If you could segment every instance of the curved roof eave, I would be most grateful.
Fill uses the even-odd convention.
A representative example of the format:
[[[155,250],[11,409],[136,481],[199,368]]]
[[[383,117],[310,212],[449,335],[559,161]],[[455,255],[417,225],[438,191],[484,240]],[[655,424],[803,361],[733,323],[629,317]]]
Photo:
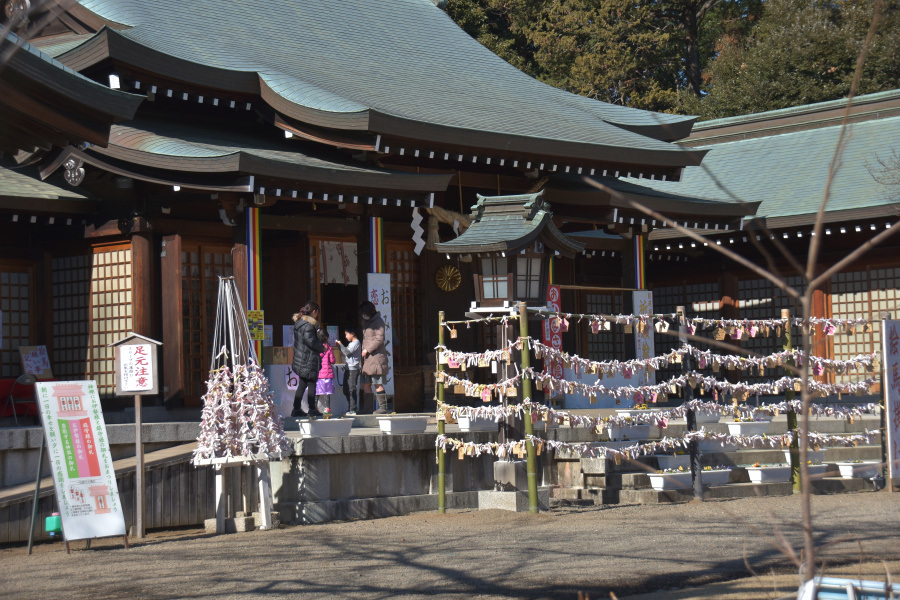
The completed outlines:
[[[555,156],[561,159],[577,159],[669,167],[699,166],[708,150],[691,148],[692,152],[685,152],[688,148],[659,141],[650,148],[639,148],[628,146],[629,135],[637,135],[623,130],[618,144],[590,143],[542,138],[485,130],[471,130],[411,120],[373,110],[369,112],[370,129],[382,134],[388,134],[435,143],[464,145],[488,150],[535,154],[541,156]]]
[[[318,183],[382,189],[424,192],[445,191],[453,174],[418,174],[370,168],[307,155],[298,151],[295,143],[285,150],[272,143],[233,133],[221,132],[214,138],[201,129],[182,126],[178,127],[180,139],[167,135],[168,124],[137,122],[114,127],[110,137],[110,145],[105,149],[92,149],[95,153],[117,160],[145,167],[176,172],[219,173],[235,172]]]

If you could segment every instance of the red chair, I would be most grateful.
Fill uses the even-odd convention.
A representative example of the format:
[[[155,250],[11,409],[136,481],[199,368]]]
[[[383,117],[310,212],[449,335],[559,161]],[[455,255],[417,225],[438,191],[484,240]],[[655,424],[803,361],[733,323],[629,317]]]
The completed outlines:
[[[0,418],[12,416],[16,425],[19,426],[18,415],[37,417],[38,413],[34,387],[37,379],[33,374],[24,374],[15,379],[0,379],[0,397],[4,398],[4,403]]]

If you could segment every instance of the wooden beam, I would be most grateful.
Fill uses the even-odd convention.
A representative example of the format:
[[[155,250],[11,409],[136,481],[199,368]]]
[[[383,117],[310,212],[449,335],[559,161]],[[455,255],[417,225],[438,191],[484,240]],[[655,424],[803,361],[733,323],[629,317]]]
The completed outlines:
[[[362,222],[356,219],[303,216],[286,216],[268,215],[262,214],[260,218],[260,225],[262,229],[270,229],[288,231],[295,231],[319,234],[340,235],[358,235]]]

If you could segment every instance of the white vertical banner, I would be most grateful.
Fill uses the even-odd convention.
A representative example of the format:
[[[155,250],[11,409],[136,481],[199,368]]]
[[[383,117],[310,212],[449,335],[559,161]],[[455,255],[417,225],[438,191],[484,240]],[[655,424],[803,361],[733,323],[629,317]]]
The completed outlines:
[[[637,360],[646,359],[654,358],[654,350],[653,325],[652,318],[645,328],[640,332],[636,326],[634,330],[635,356]],[[648,290],[638,290],[633,292],[633,309],[635,314],[642,315],[653,315],[653,309],[652,292]],[[645,370],[639,370],[636,374],[636,382],[632,385],[647,385],[653,382],[648,382]]]
[[[47,447],[65,540],[73,540],[125,535],[124,514],[117,487],[106,429],[101,410],[96,381],[67,381],[63,382],[39,382],[36,387]]]
[[[388,356],[389,371],[385,377],[384,389],[387,395],[394,395],[393,342],[393,328],[390,275],[385,273],[368,273],[368,283],[367,298],[375,307],[380,314],[385,324],[385,345]],[[408,340],[407,343],[415,343],[415,340]]]
[[[884,368],[884,380],[882,386],[886,413],[885,418],[887,438],[887,454],[889,469],[889,487],[892,479],[900,476],[900,320],[882,320],[882,337]]]

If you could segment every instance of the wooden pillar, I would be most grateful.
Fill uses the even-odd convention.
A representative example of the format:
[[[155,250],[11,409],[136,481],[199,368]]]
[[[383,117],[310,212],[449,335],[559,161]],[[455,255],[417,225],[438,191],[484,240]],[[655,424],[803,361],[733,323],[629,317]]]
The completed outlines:
[[[153,259],[152,247],[153,243],[151,234],[142,227],[142,231],[131,236],[132,250],[132,285],[133,319],[132,330],[136,333],[149,337],[156,336],[152,328],[154,295]]]
[[[833,357],[833,337],[824,335],[821,328],[822,327],[810,329],[816,333],[811,339],[810,352],[812,355],[825,357]],[[817,289],[813,291],[811,311],[811,317],[827,318],[831,317],[830,307],[826,302],[827,296],[826,291],[830,292],[830,282],[825,282],[826,289]],[[815,379],[822,382],[829,381],[834,382],[834,373],[827,373],[819,376],[815,376]]]
[[[162,311],[163,401],[184,395],[184,353],[182,307],[182,280],[181,271],[182,239],[178,234],[163,237],[160,264],[161,271]]]
[[[232,252],[233,270],[235,283],[240,299],[246,311],[248,304],[248,292],[247,288],[248,280],[248,267],[247,262],[248,256],[245,231],[245,227],[243,225],[233,228],[234,232]]]

